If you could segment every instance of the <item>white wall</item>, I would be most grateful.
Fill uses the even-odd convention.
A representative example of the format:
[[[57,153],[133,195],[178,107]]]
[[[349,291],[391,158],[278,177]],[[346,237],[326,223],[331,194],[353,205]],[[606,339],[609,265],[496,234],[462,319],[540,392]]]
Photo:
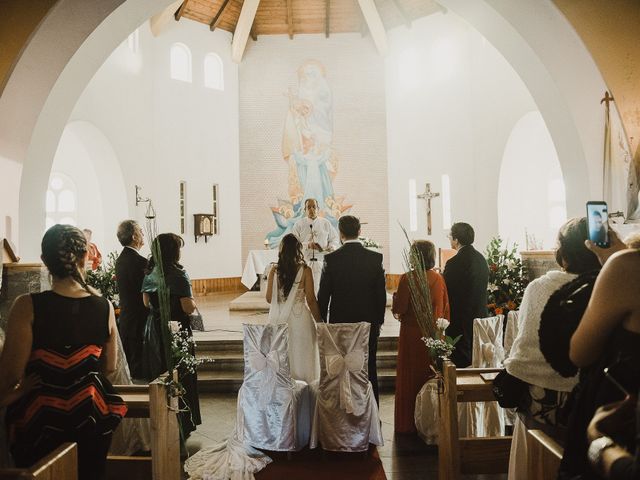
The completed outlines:
[[[563,178],[557,155],[550,135],[539,112],[535,111],[525,114],[514,127],[505,147],[499,182],[498,206],[499,233],[504,240],[517,243],[524,250],[527,246],[526,234],[535,236],[538,249],[554,249],[559,227],[567,220],[566,201]]]
[[[181,180],[187,181],[187,226],[182,261],[192,278],[207,278],[239,276],[241,271],[239,238],[240,228],[238,155],[238,112],[237,67],[230,59],[230,35],[222,31],[210,32],[206,25],[186,20],[172,23],[164,33],[156,38],[152,37],[147,22],[139,28],[140,47],[138,53],[133,53],[125,42],[117,48],[98,71],[84,91],[72,113],[70,121],[88,121],[101,131],[111,143],[124,177],[129,216],[143,222],[145,206],[135,207],[134,188],[138,184],[143,188],[142,195],[151,197],[156,210],[159,231],[179,232],[178,188]],[[193,237],[193,213],[212,213],[211,188],[214,183],[220,184],[221,233],[206,244],[202,239],[196,244]],[[174,42],[181,42],[192,50],[192,84],[170,79],[169,49]],[[203,56],[210,52],[216,52],[223,60],[225,76],[225,92],[208,89],[203,86]],[[109,226],[104,238],[115,237],[115,228]]]
[[[450,175],[452,222],[464,221],[473,225],[476,231],[476,247],[481,250],[498,231],[498,219],[496,211],[499,172],[505,144],[513,126],[526,112],[537,109],[534,101],[519,76],[499,52],[472,27],[450,11],[447,15],[437,14],[415,21],[411,30],[399,28],[390,33],[390,53],[386,62],[386,74],[390,217],[391,273],[403,272],[401,252],[407,243],[397,222],[409,229],[409,179],[416,179],[418,192],[422,192],[427,181],[436,192],[442,192],[441,175]],[[433,199],[433,233],[430,238],[438,247],[449,248],[447,232],[442,223],[443,198]],[[412,238],[426,238],[426,214],[424,201],[418,200],[418,231],[409,233]]]

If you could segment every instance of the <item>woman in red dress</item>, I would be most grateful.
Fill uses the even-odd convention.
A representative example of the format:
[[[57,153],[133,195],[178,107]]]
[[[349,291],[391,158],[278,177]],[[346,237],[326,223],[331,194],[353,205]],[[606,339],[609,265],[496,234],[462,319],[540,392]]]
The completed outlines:
[[[419,328],[411,302],[407,274],[401,276],[397,291],[393,297],[392,313],[401,323],[398,350],[395,395],[395,433],[416,433],[414,413],[416,397],[423,385],[434,375],[430,368],[432,360],[424,343],[421,339],[423,335]],[[443,277],[433,269],[435,262],[435,246],[431,241],[420,240],[413,243],[412,248],[417,250],[422,257],[428,279],[432,303],[434,318],[450,318],[450,310],[447,290]]]

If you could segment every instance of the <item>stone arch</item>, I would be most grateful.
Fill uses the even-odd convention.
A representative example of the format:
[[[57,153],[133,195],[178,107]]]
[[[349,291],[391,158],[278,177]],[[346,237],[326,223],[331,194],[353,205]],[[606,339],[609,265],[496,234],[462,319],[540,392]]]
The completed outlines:
[[[172,3],[172,0],[60,0],[39,25],[17,63],[0,99],[0,158],[22,165],[19,205],[19,242],[21,254],[26,261],[37,260],[39,242],[44,223],[44,194],[54,152],[75,103],[90,79],[117,45],[140,24]],[[577,214],[588,197],[599,195],[600,144],[592,139],[602,137],[598,101],[604,89],[604,82],[590,55],[570,25],[550,0],[523,3],[506,0],[439,0],[442,5],[464,18],[487,38],[515,68],[529,89],[551,133],[566,179],[569,215]]]

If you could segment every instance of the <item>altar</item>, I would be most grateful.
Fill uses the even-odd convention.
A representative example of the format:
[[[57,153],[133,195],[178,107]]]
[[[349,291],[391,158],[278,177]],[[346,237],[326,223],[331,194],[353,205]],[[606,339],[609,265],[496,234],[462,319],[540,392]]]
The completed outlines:
[[[262,249],[260,250],[250,250],[247,257],[241,279],[241,283],[250,290],[253,288],[258,278],[258,276],[264,274],[267,266],[272,263],[276,263],[278,259],[278,249]]]

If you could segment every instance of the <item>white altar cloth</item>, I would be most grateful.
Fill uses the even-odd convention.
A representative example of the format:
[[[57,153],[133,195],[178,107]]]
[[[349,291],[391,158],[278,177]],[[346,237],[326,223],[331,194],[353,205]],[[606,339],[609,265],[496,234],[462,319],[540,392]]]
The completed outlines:
[[[251,289],[257,280],[257,275],[262,275],[269,264],[277,262],[278,258],[278,249],[262,249],[260,250],[250,250],[246,261],[241,280],[241,283],[249,289]]]

